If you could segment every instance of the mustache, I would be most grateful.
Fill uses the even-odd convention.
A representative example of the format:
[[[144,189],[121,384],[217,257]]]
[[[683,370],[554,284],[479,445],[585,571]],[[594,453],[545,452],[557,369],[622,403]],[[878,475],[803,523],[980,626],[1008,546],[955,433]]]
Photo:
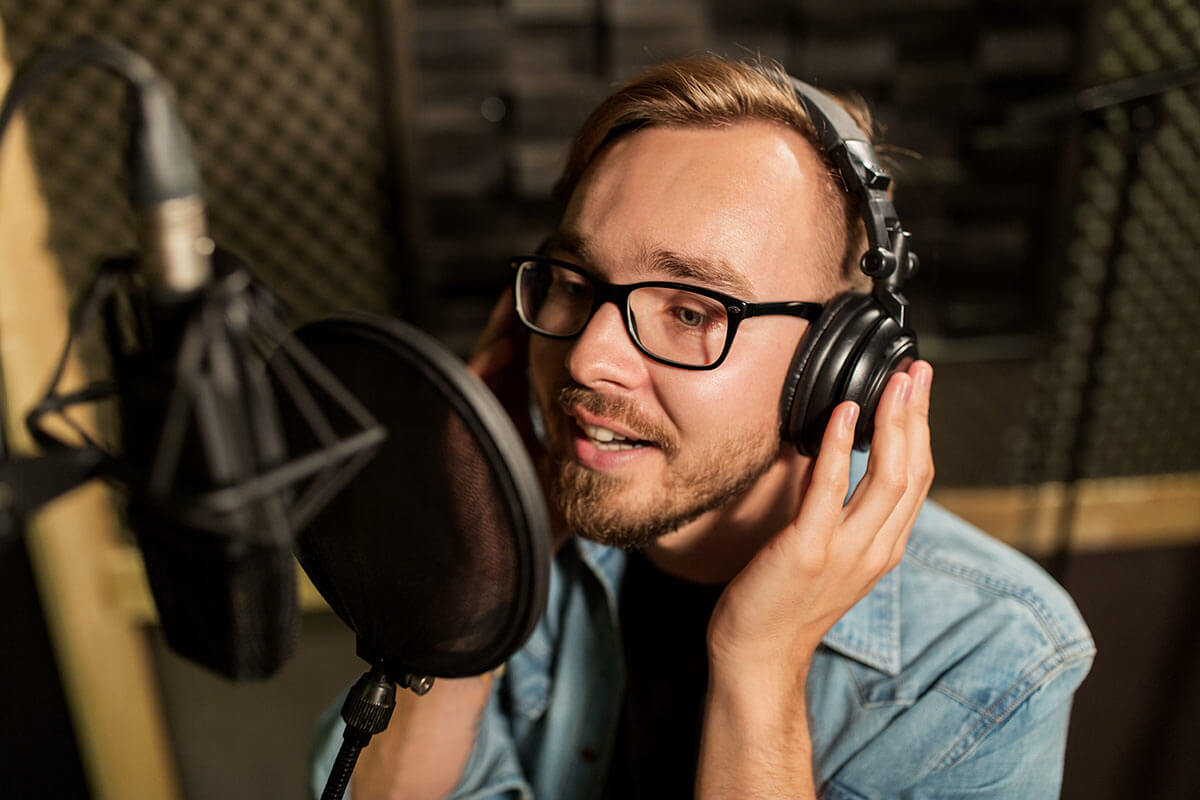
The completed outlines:
[[[646,441],[661,449],[668,456],[672,455],[677,447],[674,439],[663,427],[655,423],[643,414],[628,400],[615,396],[602,394],[578,385],[567,385],[558,390],[557,401],[563,409],[579,408],[591,414],[613,420],[631,431],[637,439]]]

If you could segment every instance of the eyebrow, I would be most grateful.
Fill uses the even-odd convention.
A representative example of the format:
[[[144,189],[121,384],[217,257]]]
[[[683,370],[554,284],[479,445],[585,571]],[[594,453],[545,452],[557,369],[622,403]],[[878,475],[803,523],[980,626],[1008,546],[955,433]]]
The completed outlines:
[[[740,272],[724,261],[686,255],[663,249],[654,249],[641,254],[636,265],[639,272],[665,274],[669,277],[727,291],[740,297],[753,296],[753,289],[749,281]],[[559,228],[549,235],[538,248],[538,254],[545,255],[555,252],[566,254],[586,264],[594,263],[586,239],[575,231]]]
[[[561,252],[574,257],[580,261],[587,262],[591,261],[590,252],[586,242],[582,236],[576,232],[568,229],[560,228],[552,232],[539,246],[537,250],[537,255],[549,255],[554,252]]]
[[[646,271],[660,272],[681,280],[695,282],[715,288],[726,290],[733,294],[743,297],[754,294],[749,281],[738,271],[723,261],[683,255],[671,251],[659,249],[651,252],[648,258],[642,262]]]

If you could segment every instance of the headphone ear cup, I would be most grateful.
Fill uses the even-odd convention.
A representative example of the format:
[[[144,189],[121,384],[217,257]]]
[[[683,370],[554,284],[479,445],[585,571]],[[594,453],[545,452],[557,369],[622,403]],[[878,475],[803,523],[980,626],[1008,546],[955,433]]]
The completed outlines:
[[[855,293],[843,293],[829,302],[817,320],[813,322],[798,346],[786,375],[781,400],[781,416],[782,438],[793,444],[805,455],[815,455],[806,451],[803,434],[804,422],[807,416],[818,371],[822,371],[822,364],[827,363],[831,348],[839,339],[839,335],[850,318],[845,312],[848,306],[853,305],[862,295]]]
[[[918,357],[915,335],[910,331],[906,332],[878,305],[879,318],[870,335],[862,341],[859,353],[849,365],[841,400],[852,400],[859,404],[860,412],[855,431],[854,448],[866,451],[873,436],[876,413],[880,399],[892,375],[906,370]],[[820,428],[823,433],[827,418]]]
[[[833,410],[843,400],[853,400],[861,407],[853,442],[856,449],[866,449],[873,434],[875,412],[881,395],[891,375],[907,368],[917,356],[915,335],[901,328],[871,294],[845,293],[830,304],[797,350],[785,381],[782,410],[784,439],[795,445],[802,454],[814,457],[817,453]]]

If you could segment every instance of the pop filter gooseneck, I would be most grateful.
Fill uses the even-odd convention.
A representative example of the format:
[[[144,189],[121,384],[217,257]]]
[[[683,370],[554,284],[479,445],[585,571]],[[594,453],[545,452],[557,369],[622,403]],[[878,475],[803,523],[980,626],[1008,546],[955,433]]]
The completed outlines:
[[[424,694],[433,676],[458,677],[481,674],[498,666],[527,639],[544,610],[548,586],[550,541],[547,511],[535,469],[510,418],[490,391],[456,358],[430,337],[395,319],[360,312],[340,315],[302,327],[295,335],[389,432],[373,459],[297,536],[296,553],[301,565],[334,611],[356,633],[358,654],[372,665],[343,707],[347,736],[323,797],[341,797],[360,748],[387,724],[394,695],[392,681]],[[304,448],[310,427],[300,424],[300,410],[283,401],[280,412],[290,446]],[[336,408],[324,409],[334,425],[343,423]]]

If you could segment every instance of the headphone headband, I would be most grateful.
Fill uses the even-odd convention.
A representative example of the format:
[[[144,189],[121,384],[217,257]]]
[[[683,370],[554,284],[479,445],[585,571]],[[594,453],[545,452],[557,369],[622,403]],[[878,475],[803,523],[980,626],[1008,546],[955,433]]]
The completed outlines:
[[[909,234],[903,230],[887,191],[892,181],[880,165],[869,140],[847,111],[829,96],[803,82],[790,78],[796,96],[810,117],[821,149],[833,163],[865,224],[870,247],[859,262],[861,270],[874,280],[871,294],[848,291],[833,299],[801,340],[785,378],[781,394],[781,437],[809,456],[816,455],[835,406],[850,399],[862,409],[855,427],[854,447],[867,448],[873,435],[876,409],[891,375],[908,368],[917,355],[916,337],[908,318],[908,302],[900,291],[904,282],[917,270],[917,258],[908,249]]]
[[[873,294],[902,328],[908,328],[907,301],[900,292],[903,283],[916,273],[920,261],[909,248],[910,234],[903,230],[892,202],[887,193],[892,180],[882,167],[868,138],[849,114],[832,98],[809,84],[789,76],[792,87],[812,122],[820,145],[834,163],[865,224],[869,247],[860,260],[860,269],[874,281]]]

